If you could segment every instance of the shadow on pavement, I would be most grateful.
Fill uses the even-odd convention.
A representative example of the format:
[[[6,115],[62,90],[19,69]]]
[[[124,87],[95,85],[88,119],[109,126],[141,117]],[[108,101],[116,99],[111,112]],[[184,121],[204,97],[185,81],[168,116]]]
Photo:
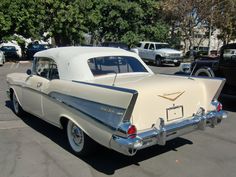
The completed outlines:
[[[160,155],[167,152],[172,151],[178,151],[177,148],[189,144],[189,145],[193,144],[192,142],[186,139],[182,138],[177,138],[175,139],[170,141],[164,146],[154,146],[138,151],[136,155],[131,157],[127,156],[125,156],[114,151],[103,148],[103,151],[100,150],[95,156],[88,157],[86,158],[82,158],[82,159],[95,169],[100,172],[105,174],[110,175],[114,174],[116,170],[132,165],[134,165],[139,166],[140,164],[139,163],[143,161]]]
[[[100,172],[105,174],[110,175],[114,174],[116,170],[132,165],[136,165],[139,166],[139,162],[143,161],[150,158],[160,155],[169,151],[177,151],[177,148],[188,144],[189,145],[193,144],[192,142],[186,139],[182,138],[177,138],[168,142],[167,142],[166,146],[153,146],[143,150],[138,151],[136,155],[132,157],[122,155],[114,151],[101,146],[98,147],[94,153],[87,157],[78,157],[96,170]],[[30,114],[26,113],[23,117],[21,117],[22,121],[35,130],[48,138],[63,148],[67,151],[73,154],[71,151],[67,142],[67,138],[64,131]],[[6,106],[10,108],[12,107],[9,102],[6,102]]]
[[[13,106],[11,101],[10,100],[6,100],[8,101],[5,101],[5,106],[13,111]]]

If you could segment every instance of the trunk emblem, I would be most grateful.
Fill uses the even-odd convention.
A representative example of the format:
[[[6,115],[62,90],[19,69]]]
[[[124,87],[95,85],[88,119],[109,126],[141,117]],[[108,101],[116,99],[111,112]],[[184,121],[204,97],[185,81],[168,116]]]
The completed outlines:
[[[159,95],[158,96],[165,99],[172,101],[174,101],[182,95],[185,91],[181,92],[176,92],[167,94]]]

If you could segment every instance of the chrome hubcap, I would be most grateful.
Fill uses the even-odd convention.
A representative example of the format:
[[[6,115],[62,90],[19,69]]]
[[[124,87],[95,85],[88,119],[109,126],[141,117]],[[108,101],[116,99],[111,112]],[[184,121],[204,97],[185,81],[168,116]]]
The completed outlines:
[[[81,152],[83,150],[84,142],[84,135],[82,130],[76,125],[71,121],[69,121],[67,127],[67,134],[70,145],[72,149],[76,152]]]
[[[73,125],[71,133],[72,133],[74,143],[79,146],[81,145],[83,138],[83,136],[81,130],[75,125]]]

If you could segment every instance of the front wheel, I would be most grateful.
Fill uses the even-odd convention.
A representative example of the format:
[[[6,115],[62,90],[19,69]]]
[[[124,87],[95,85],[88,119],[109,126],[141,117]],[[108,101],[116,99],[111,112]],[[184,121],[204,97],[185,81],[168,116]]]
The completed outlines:
[[[157,56],[155,60],[155,65],[161,67],[159,66],[163,66],[162,65],[161,57],[159,57]]]
[[[22,116],[24,112],[22,108],[19,103],[15,93],[13,91],[12,100],[13,106],[13,110],[17,116]]]
[[[89,137],[84,133],[82,129],[77,126],[76,124],[69,120],[67,124],[67,136],[70,147],[73,152],[77,155],[81,156],[85,156],[89,155],[93,151],[95,147],[94,146],[96,143]]]

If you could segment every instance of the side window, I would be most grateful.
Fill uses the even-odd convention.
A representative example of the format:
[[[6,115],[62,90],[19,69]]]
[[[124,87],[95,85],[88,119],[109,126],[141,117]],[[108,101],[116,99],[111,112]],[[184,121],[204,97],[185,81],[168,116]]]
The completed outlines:
[[[33,70],[34,70],[33,72],[37,75],[41,77],[43,77],[50,80],[55,79],[59,79],[59,75],[56,63],[54,60],[47,58],[37,58],[35,61],[34,65],[35,65]]]
[[[138,43],[137,46],[138,47],[140,48],[142,45],[142,43]]]
[[[144,45],[144,49],[148,49],[149,43],[147,43]]]
[[[150,50],[154,50],[155,48],[154,49],[154,44],[150,44],[149,49]]]
[[[230,61],[235,58],[232,56],[235,56],[236,54],[236,49],[224,49],[223,52],[223,57],[225,61]]]
[[[221,66],[222,65],[229,67],[235,67],[236,65],[236,47],[232,46],[230,46],[223,48],[221,51],[221,57],[223,59],[220,59]]]

